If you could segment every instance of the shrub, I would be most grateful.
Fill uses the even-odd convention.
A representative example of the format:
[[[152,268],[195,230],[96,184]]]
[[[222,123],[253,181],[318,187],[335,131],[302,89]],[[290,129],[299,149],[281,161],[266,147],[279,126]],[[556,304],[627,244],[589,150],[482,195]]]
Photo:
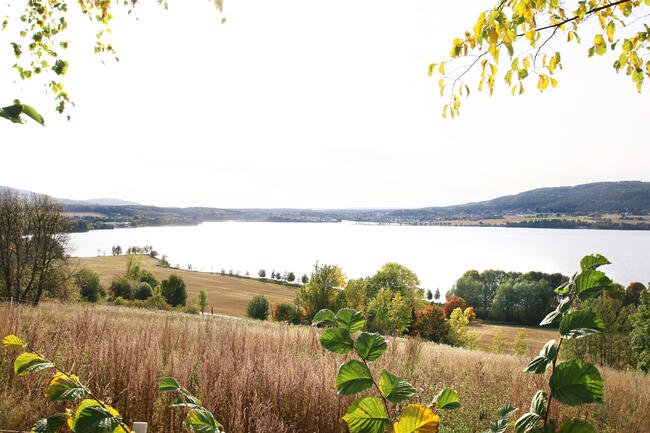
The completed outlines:
[[[153,295],[146,300],[145,303],[146,308],[161,310],[168,311],[172,308],[165,300],[161,295]]]
[[[153,291],[151,285],[146,282],[140,282],[136,287],[134,295],[135,299],[140,300],[145,300],[152,296],[153,296]]]
[[[105,292],[99,283],[99,274],[87,269],[81,269],[75,276],[75,281],[79,288],[81,297],[86,301],[96,303],[100,296],[105,297]]]
[[[141,272],[140,279],[141,282],[145,282],[149,284],[151,288],[158,286],[160,283],[151,271],[147,270]]]
[[[198,315],[199,313],[199,307],[195,304],[190,304],[188,305],[182,309],[182,312],[189,314]]]
[[[247,306],[246,313],[247,317],[255,319],[263,320],[267,320],[269,313],[269,303],[266,297],[262,295],[257,295],[251,299]]]
[[[301,319],[301,314],[299,309],[294,305],[290,303],[286,302],[282,302],[275,305],[272,316],[274,321],[281,322],[287,322],[291,324],[299,324]]]
[[[167,303],[173,306],[186,305],[187,295],[186,286],[184,280],[180,277],[172,273],[166,280],[163,280],[161,287],[161,292]]]
[[[119,297],[130,300],[134,298],[134,292],[132,282],[124,277],[112,281],[110,289],[109,289],[114,299]]]
[[[428,305],[425,310],[416,311],[416,318],[412,327],[411,336],[419,336],[424,339],[433,341],[440,342],[445,340],[449,331],[449,325],[445,318],[444,312],[442,308],[436,305]]]
[[[445,315],[445,317],[449,318],[452,312],[457,308],[461,308],[461,310],[465,310],[467,306],[465,301],[462,297],[452,296],[448,298],[443,308]]]

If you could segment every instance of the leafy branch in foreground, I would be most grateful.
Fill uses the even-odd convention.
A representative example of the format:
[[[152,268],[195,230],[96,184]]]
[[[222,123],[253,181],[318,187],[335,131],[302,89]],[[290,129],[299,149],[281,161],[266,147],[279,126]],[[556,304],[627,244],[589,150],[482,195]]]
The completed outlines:
[[[118,411],[97,398],[91,392],[75,375],[64,371],[29,346],[25,341],[14,335],[9,335],[3,338],[3,345],[10,350],[28,349],[17,357],[14,363],[14,371],[17,375],[22,376],[49,368],[54,368],[56,372],[44,394],[45,398],[53,402],[60,401],[72,401],[87,397],[81,401],[76,410],[66,409],[65,413],[59,413],[38,421],[31,429],[31,433],[53,433],[57,431],[67,422],[68,427],[75,433],[131,433],[130,429],[126,426]]]
[[[597,19],[602,29],[593,36],[593,44],[587,51],[590,58],[595,54],[602,56],[610,49],[619,55],[612,65],[616,72],[625,71],[640,92],[645,78],[650,76],[649,46],[650,42],[650,27],[644,22],[650,14],[650,10],[644,7],[650,5],[650,0],[596,0],[564,2],[557,0],[500,0],[493,8],[480,13],[472,32],[466,31],[464,37],[453,39],[450,60],[429,65],[429,75],[440,74],[439,86],[442,97],[447,89],[451,101],[443,107],[443,118],[449,112],[452,118],[459,114],[460,98],[469,96],[470,88],[465,79],[466,74],[480,64],[481,72],[478,90],[482,91],[485,80],[491,96],[496,82],[501,48],[506,47],[510,60],[502,77],[513,95],[524,93],[524,81],[531,76],[537,76],[537,87],[541,92],[558,84],[554,74],[558,69],[562,70],[561,53],[553,50],[543,51],[549,42],[561,34],[565,34],[567,43],[579,42],[586,31],[579,26],[591,18]],[[445,72],[446,63],[450,72]]]
[[[349,407],[343,418],[347,423],[351,433],[381,433],[393,426],[394,433],[434,433],[438,431],[440,418],[439,411],[456,409],[461,407],[456,390],[448,388],[442,390],[429,405],[410,404],[403,409],[398,417],[393,417],[388,403],[400,404],[411,398],[417,391],[412,385],[383,368],[378,382],[369,367],[369,363],[377,360],[387,349],[387,340],[378,333],[361,332],[354,341],[352,336],[362,329],[365,323],[364,313],[349,309],[342,309],[336,314],[327,309],[322,309],[313,317],[312,325],[329,327],[319,339],[323,348],[338,354],[346,354],[354,350],[360,360],[354,359],[340,365],[334,386],[340,395],[354,395],[374,388],[374,395],[366,395],[355,400]]]
[[[19,100],[15,100],[12,105],[0,108],[0,117],[4,118],[14,123],[24,123],[21,115],[23,114],[31,118],[41,125],[44,125],[44,120],[42,116],[32,107],[25,104],[21,104]]]
[[[164,392],[173,392],[178,393],[171,404],[171,407],[179,407],[183,408],[187,411],[186,416],[185,423],[188,430],[195,433],[223,433],[223,426],[214,418],[213,414],[202,406],[200,400],[179,384],[175,378],[167,377],[162,379],[159,385],[159,391]]]

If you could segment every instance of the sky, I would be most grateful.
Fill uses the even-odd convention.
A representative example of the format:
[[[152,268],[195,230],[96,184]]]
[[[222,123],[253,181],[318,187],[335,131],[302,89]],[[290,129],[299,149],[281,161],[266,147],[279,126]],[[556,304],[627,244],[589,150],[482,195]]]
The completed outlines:
[[[390,1],[225,0],[223,15],[207,0],[171,0],[167,12],[152,1],[141,1],[134,18],[117,10],[111,39],[121,60],[117,64],[91,54],[94,32],[83,19],[73,19],[66,86],[75,104],[70,122],[52,111],[53,103],[38,84],[16,82],[8,31],[0,34],[0,83],[6,103],[17,97],[44,113],[47,125],[0,123],[0,184],[72,199],[111,197],[152,205],[171,206],[337,208],[439,206],[483,200],[536,188],[615,180],[650,180],[646,123],[650,85],[639,95],[629,79],[612,71],[612,56],[587,59],[588,42],[569,48],[556,39],[548,47],[563,49],[563,67],[557,88],[540,95],[532,79],[525,94],[514,98],[500,81],[492,98],[476,91],[477,79],[472,80],[472,96],[463,103],[459,119],[443,120],[437,80],[427,75],[428,64],[447,59],[453,38],[472,28],[478,13],[492,5],[488,0],[468,0],[461,3],[418,0]]]

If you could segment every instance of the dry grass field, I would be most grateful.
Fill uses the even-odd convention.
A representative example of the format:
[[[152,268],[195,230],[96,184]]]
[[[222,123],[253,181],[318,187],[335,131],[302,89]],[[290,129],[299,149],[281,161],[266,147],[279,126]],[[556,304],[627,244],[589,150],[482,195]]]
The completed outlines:
[[[333,386],[337,369],[348,357],[324,351],[318,342],[319,329],[263,322],[256,322],[105,306],[67,305],[46,303],[34,308],[0,306],[0,335],[18,334],[65,369],[79,375],[92,391],[117,408],[128,422],[148,421],[150,433],[182,432],[181,410],[168,408],[171,397],[157,392],[157,383],[163,376],[173,376],[198,396],[230,433],[334,433],[347,431],[341,419],[353,397],[338,397]],[[535,391],[544,385],[547,378],[522,372],[527,358],[473,351],[423,342],[417,339],[390,339],[388,352],[370,366],[376,374],[384,367],[408,380],[421,391],[411,401],[428,403],[441,388],[450,386],[458,390],[463,408],[443,416],[443,421],[456,433],[472,433],[484,430],[500,405],[508,402],[520,408],[519,415],[525,412]],[[578,417],[589,420],[600,433],[647,433],[650,429],[650,375],[599,368],[605,380],[604,403],[575,408],[553,404],[552,417]],[[16,376],[11,366],[16,355],[0,349],[0,429],[27,430],[36,420],[63,410],[64,404],[47,402],[42,394],[53,373],[48,370],[26,376]]]
[[[506,349],[507,354],[513,351],[511,345],[522,328],[522,326],[515,326],[478,323],[468,326],[469,332],[475,332],[477,337],[477,348],[484,350],[488,350],[492,345],[494,336],[497,331],[501,331],[505,340],[509,345]],[[551,339],[558,339],[559,335],[557,329],[547,329],[535,327],[524,327],[526,334],[525,343],[528,347],[528,354],[537,354],[544,344]]]
[[[166,268],[159,266],[159,261],[147,256],[137,256],[141,262],[141,267],[152,271],[158,280],[162,281],[172,274],[177,274],[183,278],[187,286],[189,300],[198,295],[200,290],[205,289],[208,294],[208,300],[209,306],[214,308],[215,313],[238,317],[245,317],[246,306],[252,297],[256,295],[265,295],[272,304],[283,301],[293,301],[297,289],[285,285],[262,282],[256,279],[232,277],[214,273],[198,272]],[[98,273],[100,277],[100,282],[103,287],[108,288],[114,278],[125,273],[128,259],[126,255],[106,256],[84,258],[71,258],[71,266],[75,269],[86,268]]]

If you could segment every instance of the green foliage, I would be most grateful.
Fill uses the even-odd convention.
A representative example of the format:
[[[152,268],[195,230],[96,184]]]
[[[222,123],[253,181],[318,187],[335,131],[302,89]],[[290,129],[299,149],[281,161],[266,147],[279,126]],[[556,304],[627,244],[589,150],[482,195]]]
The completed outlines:
[[[347,413],[341,418],[348,423],[348,427],[351,433],[384,433],[390,426],[390,421],[381,400],[373,396],[367,396],[355,400],[349,407]]]
[[[407,400],[412,396],[418,392],[412,385],[384,369],[381,374],[379,384],[379,388],[381,395],[391,402],[396,403],[400,403]]]
[[[458,394],[454,389],[446,388],[434,397],[432,404],[435,403],[438,409],[442,409],[449,410],[460,408],[461,404],[458,398]]]
[[[469,320],[460,307],[458,307],[451,312],[448,323],[449,323],[449,332],[446,340],[450,344],[455,346],[471,348],[475,347],[476,341],[476,334],[468,332],[467,327]]]
[[[419,305],[423,307],[424,290],[419,287],[420,282],[417,276],[414,272],[403,266],[396,263],[386,263],[376,274],[367,280],[366,293],[366,299],[370,300],[376,297],[381,290],[388,290],[394,294],[398,293],[405,299],[408,304]]]
[[[347,330],[351,333],[354,333],[362,329],[365,322],[365,318],[363,312],[358,312],[352,309],[347,308],[339,310],[335,317],[336,322],[339,327]]]
[[[261,295],[257,295],[252,298],[249,302],[247,306],[246,313],[247,317],[254,319],[263,320],[267,320],[270,311],[270,305],[268,300],[265,296]]]
[[[211,412],[201,405],[201,401],[190,393],[188,390],[181,386],[175,378],[168,377],[161,379],[158,390],[162,392],[172,392],[177,394],[170,407],[184,407],[189,409],[186,413],[185,424],[188,430],[192,433],[223,433],[223,426],[216,420]]]
[[[557,344],[555,340],[551,340],[547,342],[540,352],[538,357],[534,358],[523,371],[528,372],[540,374],[543,374],[552,363],[556,361],[558,352],[558,348]]]
[[[356,343],[356,350],[359,357],[368,361],[374,361],[380,357],[387,349],[387,341],[380,335],[376,333],[371,333],[363,332],[358,337]]]
[[[368,324],[368,329],[374,331],[395,335],[401,335],[407,331],[412,321],[411,308],[399,292],[393,292],[388,289],[382,289],[370,303],[367,308]]]
[[[351,360],[341,365],[337,373],[335,387],[340,395],[353,395],[366,390],[372,387],[374,383],[372,375],[368,367],[362,362],[355,360]]]
[[[199,304],[202,314],[204,311],[206,307],[207,309],[208,303],[208,295],[206,290],[202,289],[199,293]]]
[[[74,275],[75,281],[80,290],[80,294],[83,300],[94,303],[98,301],[100,297],[104,297],[105,293],[99,282],[99,274],[87,269],[82,269]]]
[[[330,328],[325,331],[319,339],[320,342],[323,347],[335,353],[342,354],[350,352],[354,346],[354,342],[352,339],[348,330],[340,328]]]
[[[641,370],[646,372],[650,371],[650,290],[646,290],[640,295],[640,304],[637,313],[630,316],[630,321],[632,325],[631,340],[631,346],[637,357],[637,363],[636,367]]]
[[[167,303],[172,306],[186,305],[187,295],[186,286],[184,280],[180,277],[172,273],[168,278],[162,281],[161,288],[161,293]]]
[[[344,275],[340,267],[332,265],[319,265],[318,263],[314,266],[309,283],[300,289],[296,296],[295,303],[303,309],[306,316],[310,321],[317,311],[331,308],[335,300],[339,290],[345,286],[345,280]]]
[[[109,289],[114,299],[119,298],[130,300],[134,298],[134,294],[133,283],[125,277],[121,277],[121,278],[113,280]]]
[[[603,388],[604,383],[600,374],[595,366],[578,359],[564,362],[557,365],[550,379],[549,384],[552,391],[552,396],[562,403],[572,406],[575,406],[587,403],[602,402]]]
[[[365,279],[350,279],[347,283],[344,290],[345,302],[345,307],[350,308],[357,310],[364,310],[366,305],[366,296],[368,281]]]
[[[139,257],[135,254],[129,254],[127,261],[127,268],[126,272],[125,277],[130,280],[137,281],[141,280],[142,269],[141,268],[141,261]]]
[[[596,313],[586,310],[582,311],[574,311],[564,316],[561,321],[559,330],[562,337],[566,339],[581,338],[586,336],[600,333],[606,330],[603,322]]]
[[[507,344],[501,329],[500,329],[494,334],[491,346],[489,350],[490,351],[497,354],[501,354],[505,352],[506,346]]]
[[[517,334],[513,343],[513,354],[520,356],[523,356],[527,354],[528,347],[525,342],[527,335],[526,330],[522,327]]]
[[[282,302],[275,305],[273,312],[273,320],[279,322],[286,322],[290,324],[299,324],[301,321],[301,314],[299,309],[294,305],[290,303],[286,302]]]
[[[134,298],[138,300],[145,300],[152,296],[153,296],[153,291],[151,286],[146,282],[141,282],[136,286],[134,294]]]
[[[20,116],[23,114],[31,118],[39,124],[44,125],[44,120],[42,116],[32,107],[25,104],[22,104],[16,99],[12,105],[0,108],[0,117],[4,118],[14,123],[24,123],[24,119]]]
[[[147,270],[142,270],[140,274],[139,280],[146,283],[150,285],[151,288],[154,288],[160,284],[158,280],[151,271]]]

